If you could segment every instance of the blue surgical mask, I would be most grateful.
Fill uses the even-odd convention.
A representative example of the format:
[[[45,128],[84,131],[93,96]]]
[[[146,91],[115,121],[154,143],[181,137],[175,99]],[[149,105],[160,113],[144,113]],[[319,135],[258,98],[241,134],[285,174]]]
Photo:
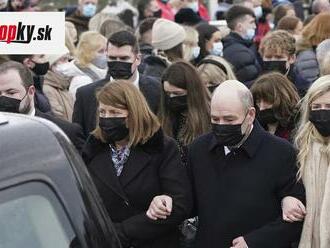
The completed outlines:
[[[107,68],[107,61],[108,59],[106,54],[98,54],[91,62],[92,64],[101,69],[103,69]]]
[[[261,6],[256,7],[254,9],[254,13],[257,19],[261,18],[263,14],[263,10]]]
[[[188,8],[192,9],[195,13],[197,13],[199,9],[198,2],[196,1],[197,2],[193,2],[188,5]]]
[[[193,59],[195,59],[199,56],[200,52],[200,47],[198,46],[196,47],[194,47],[193,50]]]
[[[249,41],[253,40],[253,39],[255,35],[255,29],[251,28],[249,28],[248,30],[247,28],[246,34],[243,38],[246,40],[250,40]]]
[[[213,47],[211,51],[210,52],[211,55],[219,56],[223,56],[223,45],[221,41],[213,43]]]
[[[88,3],[90,4],[85,4],[83,7],[83,9],[82,14],[86,17],[91,17],[95,15],[96,11],[96,5],[94,4]]]

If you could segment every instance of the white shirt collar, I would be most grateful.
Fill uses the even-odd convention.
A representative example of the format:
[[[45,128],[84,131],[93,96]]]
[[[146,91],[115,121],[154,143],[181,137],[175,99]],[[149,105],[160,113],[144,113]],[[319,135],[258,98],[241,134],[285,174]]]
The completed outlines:
[[[224,151],[226,157],[231,151],[227,146],[224,146]],[[254,127],[254,125],[252,124],[249,134],[244,141],[239,147],[243,145],[246,141],[247,139],[250,135]]]

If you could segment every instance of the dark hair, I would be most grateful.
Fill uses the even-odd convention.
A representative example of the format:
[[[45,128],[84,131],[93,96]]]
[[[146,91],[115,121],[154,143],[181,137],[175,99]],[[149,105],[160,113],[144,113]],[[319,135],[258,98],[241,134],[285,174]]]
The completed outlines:
[[[137,4],[137,7],[139,15],[139,19],[142,20],[145,18],[144,13],[145,10],[149,4],[150,4],[151,0],[139,0]]]
[[[28,88],[33,85],[34,85],[33,77],[29,69],[21,63],[13,61],[8,61],[1,64],[0,65],[0,74],[2,74],[6,73],[11,70],[17,71],[22,81],[22,85],[26,88]]]
[[[202,82],[195,68],[190,64],[184,61],[178,61],[169,66],[164,72],[162,78],[162,84],[166,81],[179,88],[187,90],[187,99],[188,105],[187,118],[180,137],[178,137],[183,144],[186,145],[190,144],[196,137],[208,131],[210,127],[210,96],[205,86]],[[165,101],[165,93],[163,87],[161,95],[161,104],[159,117],[160,117],[161,124],[166,134],[173,137],[173,122],[175,119],[175,115],[166,108]]]
[[[23,64],[24,60],[27,59],[28,59],[33,57],[33,55],[9,55],[10,60],[18,62],[22,64]]]
[[[121,47],[127,45],[132,47],[132,51],[136,54],[140,53],[139,52],[139,46],[135,35],[132,33],[128,31],[120,31],[111,35],[111,36],[108,40],[108,42],[117,47]]]
[[[209,55],[209,53],[206,49],[206,42],[210,40],[212,37],[213,33],[214,33],[220,30],[214,26],[207,24],[201,24],[196,27],[196,29],[199,34],[199,38],[198,44],[200,48],[200,54],[198,58],[197,57],[197,62],[201,60],[208,55]]]
[[[274,10],[273,8],[274,14],[274,23],[276,27],[278,23],[285,15],[286,17],[288,10],[293,9],[294,11],[294,8],[292,4],[280,4],[282,5],[278,5]]]
[[[142,21],[139,25],[138,31],[139,31],[140,36],[141,36],[148,31],[152,30],[152,28],[155,22],[158,18],[152,17],[148,18],[147,18]]]
[[[250,90],[253,96],[255,103],[261,100],[263,100],[273,105],[273,109],[276,117],[282,127],[286,127],[290,123],[291,119],[296,112],[297,105],[299,101],[299,96],[296,88],[293,83],[288,80],[285,76],[280,73],[276,72],[272,72],[264,74],[256,79],[252,86]]]
[[[241,21],[241,19],[245,17],[247,15],[254,17],[255,17],[254,12],[250,9],[246,7],[238,5],[235,5],[229,9],[226,15],[226,19],[228,27],[232,30],[234,30],[236,27],[237,23]]]
[[[194,26],[200,22],[202,20],[198,14],[194,12],[191,8],[182,8],[176,13],[175,18],[175,22],[179,24],[190,26]]]

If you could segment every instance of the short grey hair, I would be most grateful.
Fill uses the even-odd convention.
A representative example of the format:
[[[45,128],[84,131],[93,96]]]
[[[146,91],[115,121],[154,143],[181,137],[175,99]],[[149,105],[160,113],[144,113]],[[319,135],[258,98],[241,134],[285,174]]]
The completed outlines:
[[[326,39],[319,44],[316,49],[316,54],[317,60],[320,66],[323,62],[326,56],[329,55],[330,47],[330,39]]]

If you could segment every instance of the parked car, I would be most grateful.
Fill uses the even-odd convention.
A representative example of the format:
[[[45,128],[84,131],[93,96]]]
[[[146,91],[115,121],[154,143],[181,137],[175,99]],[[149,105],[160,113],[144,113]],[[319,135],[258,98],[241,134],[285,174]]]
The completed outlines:
[[[121,248],[116,232],[82,160],[70,141],[56,125],[39,118],[22,115],[0,113],[0,248],[16,248],[20,247],[37,248]]]

